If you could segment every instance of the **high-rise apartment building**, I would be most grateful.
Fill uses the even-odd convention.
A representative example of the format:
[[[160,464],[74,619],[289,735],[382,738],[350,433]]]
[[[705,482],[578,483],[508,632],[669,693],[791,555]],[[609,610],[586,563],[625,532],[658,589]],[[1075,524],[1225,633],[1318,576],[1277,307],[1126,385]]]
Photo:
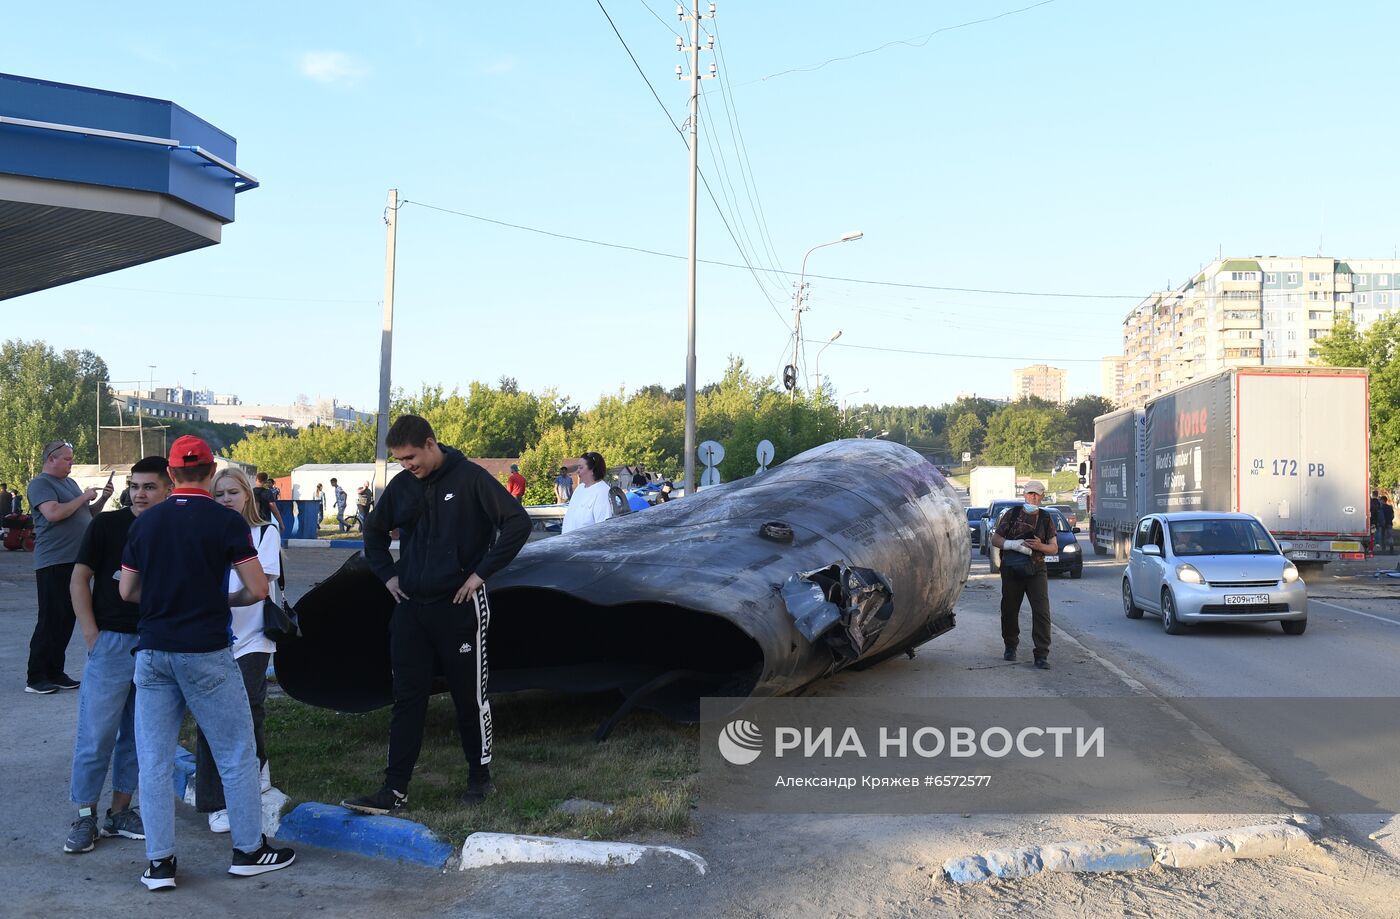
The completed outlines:
[[[1065,402],[1067,370],[1051,367],[1045,364],[1038,364],[1013,370],[1012,399],[1017,400],[1033,396],[1057,403]]]
[[[1225,369],[1255,366],[1306,366],[1317,356],[1315,340],[1328,334],[1338,319],[1348,319],[1363,327],[1400,305],[1400,259],[1334,259],[1330,257],[1258,257],[1215,260],[1179,288],[1151,293],[1123,320],[1125,375],[1120,405],[1141,406],[1148,399],[1190,381]]]
[[[1107,356],[1101,360],[1101,397],[1111,402],[1116,406],[1124,405],[1124,386],[1126,375],[1127,358],[1120,356]]]

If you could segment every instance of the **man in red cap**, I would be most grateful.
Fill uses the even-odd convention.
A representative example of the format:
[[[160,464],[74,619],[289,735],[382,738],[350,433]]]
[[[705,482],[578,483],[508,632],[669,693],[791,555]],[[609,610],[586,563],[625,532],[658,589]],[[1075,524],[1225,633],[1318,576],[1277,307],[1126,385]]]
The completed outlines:
[[[183,713],[188,707],[207,738],[225,789],[233,844],[231,875],[252,876],[286,867],[294,861],[293,849],[271,847],[262,833],[259,769],[251,716],[241,674],[232,654],[231,607],[257,604],[268,596],[268,586],[243,515],[217,504],[209,492],[216,470],[211,448],[197,437],[180,436],[171,447],[168,472],[176,487],[168,498],[133,521],[123,556],[120,589],[122,599],[140,604],[137,624],[135,729],[148,863],[141,882],[151,890],[175,887],[176,866],[172,769]],[[235,594],[227,593],[227,573],[231,565],[244,586]]]

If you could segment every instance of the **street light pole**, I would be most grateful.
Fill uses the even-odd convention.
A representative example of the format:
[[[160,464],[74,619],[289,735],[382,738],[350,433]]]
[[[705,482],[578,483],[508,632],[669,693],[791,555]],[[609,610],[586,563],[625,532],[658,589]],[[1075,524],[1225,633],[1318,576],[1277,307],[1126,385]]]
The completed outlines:
[[[820,362],[820,358],[825,349],[842,336],[842,331],[838,330],[818,351],[815,363],[816,391],[819,395],[822,391],[822,383],[821,376],[819,372]]]
[[[387,225],[385,283],[381,340],[381,359],[376,444],[375,477],[374,483],[376,498],[382,497],[383,491],[387,484],[387,437],[389,426],[392,342],[396,255],[396,230],[398,203],[397,189],[389,189],[384,218]]]
[[[794,293],[794,328],[792,366],[795,372],[798,365],[798,352],[802,341],[801,318],[805,288],[805,268],[807,260],[811,253],[821,248],[861,239],[864,235],[859,230],[843,234],[840,238],[814,246],[805,253],[801,265],[800,275]],[[790,402],[795,403],[796,389],[795,384],[790,394]]]

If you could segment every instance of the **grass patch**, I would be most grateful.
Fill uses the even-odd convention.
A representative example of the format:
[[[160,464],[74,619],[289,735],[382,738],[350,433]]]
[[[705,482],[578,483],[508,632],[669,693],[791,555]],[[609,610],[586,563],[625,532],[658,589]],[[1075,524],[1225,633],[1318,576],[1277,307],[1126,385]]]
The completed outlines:
[[[594,729],[617,705],[617,696],[565,697],[524,696],[493,700],[494,740],[492,778],[497,790],[483,805],[468,809],[458,803],[468,774],[450,697],[439,693],[430,702],[420,757],[415,770],[405,817],[423,823],[445,839],[459,845],[471,832],[486,831],[613,839],[651,831],[684,834],[691,832],[697,769],[697,729],[648,712],[634,712],[625,718],[602,745],[591,739]],[[268,700],[266,730],[273,781],[296,804],[311,800],[332,803],[379,788],[387,752],[390,710],[362,714],[341,714],[281,698]],[[568,815],[555,809],[568,798],[581,798],[614,805],[613,814]]]

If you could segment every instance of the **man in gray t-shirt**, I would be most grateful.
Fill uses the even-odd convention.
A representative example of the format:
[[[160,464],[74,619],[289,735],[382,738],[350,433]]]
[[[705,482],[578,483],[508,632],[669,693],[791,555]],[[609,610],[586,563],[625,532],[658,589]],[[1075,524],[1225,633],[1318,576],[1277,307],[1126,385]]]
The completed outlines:
[[[52,441],[42,448],[43,470],[28,486],[28,500],[33,514],[36,540],[34,558],[38,599],[38,615],[30,646],[26,692],[48,695],[60,689],[76,689],[80,684],[64,672],[64,658],[76,622],[69,588],[75,562],[88,524],[107,502],[113,491],[111,480],[100,493],[96,488],[80,489],[70,476],[74,456],[72,445],[63,441]]]

